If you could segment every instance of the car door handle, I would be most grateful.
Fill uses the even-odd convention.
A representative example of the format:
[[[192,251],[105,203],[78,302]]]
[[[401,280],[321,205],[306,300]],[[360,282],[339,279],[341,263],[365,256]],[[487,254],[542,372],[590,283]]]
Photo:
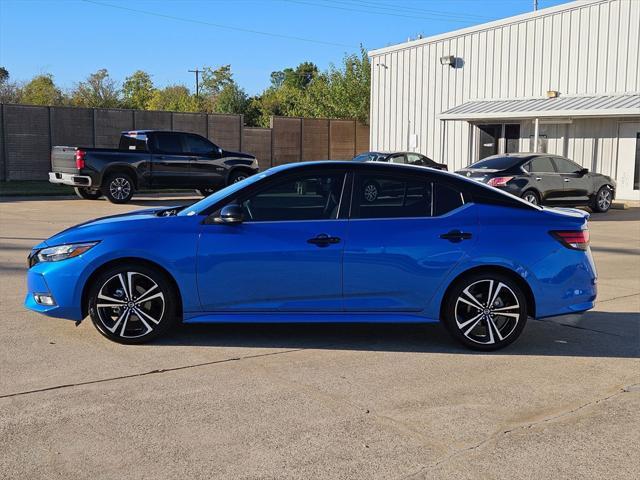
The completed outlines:
[[[536,177],[535,179],[536,181],[540,181],[543,179],[540,177]]]
[[[564,178],[564,181],[565,183],[570,182],[570,179],[566,178]]]
[[[472,234],[467,232],[463,232],[459,230],[451,230],[450,232],[439,235],[441,239],[449,240],[450,242],[455,243],[461,242],[463,240],[467,240],[472,238]]]
[[[307,243],[315,245],[319,247],[324,247],[328,246],[332,244],[336,244],[340,242],[340,238],[327,235],[323,233],[318,235],[315,237],[307,240]]]

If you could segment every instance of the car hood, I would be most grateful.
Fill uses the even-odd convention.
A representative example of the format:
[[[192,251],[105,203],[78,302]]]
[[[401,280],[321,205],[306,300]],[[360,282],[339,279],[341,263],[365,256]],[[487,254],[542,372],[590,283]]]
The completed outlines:
[[[108,216],[95,219],[82,223],[66,229],[52,236],[34,247],[36,249],[70,243],[100,240],[106,235],[113,235],[120,232],[145,229],[139,222],[157,222],[169,217],[159,216],[158,213],[173,207],[156,207],[149,209],[145,209],[123,214]]]
[[[224,153],[227,155],[239,158],[255,159],[256,157],[250,154],[240,152],[236,152],[227,150],[224,150]]]

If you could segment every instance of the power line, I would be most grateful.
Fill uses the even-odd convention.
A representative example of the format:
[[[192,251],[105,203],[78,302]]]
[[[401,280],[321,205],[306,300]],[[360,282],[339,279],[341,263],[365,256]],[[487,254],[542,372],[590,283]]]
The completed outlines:
[[[117,5],[110,4],[92,0],[82,0],[83,2],[130,12],[162,18],[203,25],[223,29],[277,38],[338,47],[354,48],[358,48],[357,46],[338,43],[277,33],[250,29],[246,28],[215,23],[188,18],[164,14]]]
[[[422,17],[414,15],[395,13],[375,11],[344,7],[333,5],[321,4],[300,0],[282,0],[291,3],[326,8],[363,13],[386,16],[392,16],[404,18],[431,20],[435,19],[432,17]],[[465,23],[469,23],[473,20],[464,20],[460,18],[437,18],[440,20],[445,20],[450,22]]]
[[[411,7],[394,4],[393,5],[382,1],[350,0],[321,0],[325,2],[334,3],[356,7],[372,8],[394,12],[398,12],[412,14],[412,18],[416,18],[415,13],[428,15],[426,16],[443,17],[448,17],[453,19],[468,20],[466,19],[489,20],[491,18],[484,16],[476,15],[468,13],[459,13]]]

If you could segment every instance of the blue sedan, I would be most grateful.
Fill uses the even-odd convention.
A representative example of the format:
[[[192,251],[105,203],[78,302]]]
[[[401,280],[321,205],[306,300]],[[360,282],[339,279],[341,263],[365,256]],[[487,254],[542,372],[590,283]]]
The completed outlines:
[[[188,207],[146,210],[89,221],[64,231],[35,246],[29,257],[27,308],[46,315],[80,321],[88,315],[102,336],[121,343],[143,343],[166,333],[179,323],[334,322],[442,322],[453,337],[469,348],[491,350],[507,346],[521,334],[527,319],[582,312],[592,308],[596,297],[596,273],[589,247],[588,214],[579,210],[542,208],[488,186],[445,172],[407,165],[343,162],[311,162],[277,167],[230,186]]]

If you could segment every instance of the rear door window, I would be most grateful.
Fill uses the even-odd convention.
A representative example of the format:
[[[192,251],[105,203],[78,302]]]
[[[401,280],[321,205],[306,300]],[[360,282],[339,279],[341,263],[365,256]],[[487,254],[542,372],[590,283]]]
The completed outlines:
[[[431,213],[432,182],[426,180],[397,176],[378,174],[369,175],[361,174],[356,177],[356,186],[353,199],[352,212],[352,218],[370,219],[376,218],[430,217]]]
[[[536,157],[529,163],[529,167],[528,171],[535,173],[556,173],[553,163],[549,157]]]
[[[160,133],[155,133],[155,143],[159,152],[168,153],[178,154],[182,154],[183,152],[181,137],[179,134],[168,132],[164,132]]]
[[[407,163],[415,165],[426,165],[425,158],[421,155],[413,153],[409,153],[408,155],[407,153]]]
[[[399,155],[394,155],[390,157],[389,161],[391,162],[389,163],[402,164],[406,163],[406,159],[404,154],[397,154]]]
[[[434,205],[433,216],[439,216],[444,215],[460,207],[464,204],[464,198],[462,193],[453,187],[445,184],[435,183],[434,194],[435,200]]]
[[[140,134],[136,132],[132,132],[130,133],[126,133],[121,135],[119,147],[120,150],[124,150],[147,151],[147,136],[144,134]]]

